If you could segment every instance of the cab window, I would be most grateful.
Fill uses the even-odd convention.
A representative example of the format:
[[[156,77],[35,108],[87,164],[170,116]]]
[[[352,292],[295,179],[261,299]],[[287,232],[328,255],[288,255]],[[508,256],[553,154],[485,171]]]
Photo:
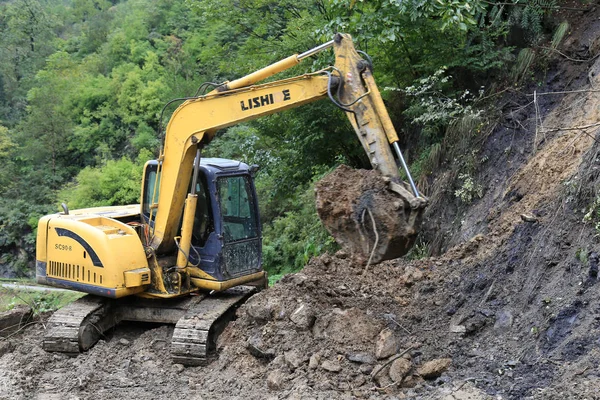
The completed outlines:
[[[192,236],[192,244],[202,247],[204,246],[210,233],[214,231],[211,206],[210,207],[209,195],[206,182],[206,177],[202,174],[198,179],[195,190],[198,197],[194,220]]]
[[[157,176],[157,165],[149,164],[146,168],[144,183],[144,192],[142,198],[142,211],[145,216],[149,218],[151,205],[158,202],[159,195],[160,179],[160,175]],[[156,210],[153,214],[156,215]]]
[[[220,177],[217,182],[220,208],[221,210],[223,226],[223,234],[226,242],[233,242],[246,239],[253,238],[258,236],[256,208],[251,184],[248,176]]]

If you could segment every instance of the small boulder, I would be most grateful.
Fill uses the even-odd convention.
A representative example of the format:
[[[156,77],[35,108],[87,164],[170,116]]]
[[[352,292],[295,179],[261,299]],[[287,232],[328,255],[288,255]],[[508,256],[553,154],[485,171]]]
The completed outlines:
[[[486,324],[486,319],[484,315],[482,315],[478,314],[468,320],[465,325],[465,329],[467,334],[473,334],[482,329]]]
[[[305,274],[301,273],[297,273],[293,274],[290,274],[285,276],[281,281],[287,284],[288,283],[299,287],[304,286],[308,279],[308,278]]]
[[[284,353],[284,359],[287,365],[293,370],[297,369],[299,367],[303,364],[304,360],[303,359],[297,351],[291,350],[293,351],[288,351]]]
[[[390,365],[389,375],[393,382],[397,383],[402,381],[403,378],[408,375],[412,367],[412,362],[404,358],[398,358]]]
[[[278,298],[271,297],[267,298],[264,291],[251,297],[245,305],[246,314],[258,323],[265,323],[275,318],[279,319],[281,315],[285,313],[280,301]]]
[[[270,365],[271,367],[279,369],[279,368],[283,368],[286,366],[284,354],[278,354],[270,363]]]
[[[285,375],[279,370],[275,370],[270,372],[269,372],[266,379],[267,383],[267,386],[269,390],[277,391],[282,389],[285,382]]]
[[[275,350],[271,348],[267,348],[259,335],[254,335],[249,338],[246,342],[246,349],[255,357],[264,359],[269,360],[275,358]]]
[[[343,250],[338,250],[335,254],[334,256],[339,259],[347,259],[349,256],[347,252]]]
[[[185,369],[184,365],[180,364],[174,364],[173,366],[176,372],[179,373],[183,372]]]
[[[294,310],[289,319],[299,328],[304,330],[308,330],[313,326],[316,319],[316,315],[312,308],[307,304],[303,303],[298,307]]]
[[[530,213],[525,213],[520,215],[521,219],[525,222],[533,223],[538,221],[538,218],[534,215]]]
[[[384,387],[389,385],[393,383],[389,375],[389,371],[390,367],[389,365],[381,366],[383,365],[377,365],[371,373],[371,377],[376,381],[379,387]]]
[[[6,340],[0,340],[0,357],[1,357],[5,354],[12,352],[14,348],[13,344],[10,341]]]
[[[119,340],[119,344],[123,346],[128,346],[130,345],[130,341],[128,339],[122,338],[120,339]]]
[[[321,356],[317,353],[316,353],[312,355],[311,356],[309,360],[309,369],[316,369],[319,365],[321,358]]]
[[[370,375],[373,371],[373,366],[369,364],[363,364],[359,367],[359,371],[363,374],[366,375]]]
[[[451,323],[449,331],[452,333],[459,333],[461,334],[466,333],[467,330],[465,325],[455,325]]]
[[[357,363],[364,364],[374,364],[376,361],[375,357],[369,353],[348,353],[347,355],[346,353],[346,358],[350,361]]]
[[[340,372],[342,369],[341,365],[336,361],[332,361],[326,360],[321,364],[321,368],[327,371],[332,372]]]
[[[410,287],[411,286],[415,283],[420,281],[424,279],[424,273],[419,269],[411,266],[407,266],[404,274],[401,278],[405,285]]]
[[[508,330],[513,324],[514,318],[512,314],[509,310],[501,310],[501,311],[497,313],[495,322],[494,327],[495,330]]]
[[[417,370],[418,374],[425,379],[434,379],[438,377],[450,367],[452,359],[448,358],[442,358],[429,361],[420,366]]]
[[[393,331],[388,328],[384,328],[380,333],[377,339],[375,347],[375,357],[378,359],[383,359],[389,357],[393,355],[397,352],[397,341]]]
[[[418,375],[407,375],[402,382],[401,387],[406,388],[413,388],[417,386],[423,382],[424,381],[422,377]]]

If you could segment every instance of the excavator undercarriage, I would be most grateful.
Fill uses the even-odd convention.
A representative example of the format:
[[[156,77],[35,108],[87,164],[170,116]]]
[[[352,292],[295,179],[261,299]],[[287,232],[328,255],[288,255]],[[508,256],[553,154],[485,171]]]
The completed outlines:
[[[190,366],[201,365],[207,362],[216,350],[216,340],[228,322],[234,317],[235,310],[258,289],[250,286],[239,286],[216,294],[201,293],[197,295],[159,301],[137,297],[128,297],[120,299],[110,299],[92,295],[88,295],[64,307],[52,315],[47,324],[43,345],[44,350],[51,352],[59,352],[74,356],[90,348],[107,334],[109,330],[122,321],[162,323],[175,325],[171,346],[172,362]]]

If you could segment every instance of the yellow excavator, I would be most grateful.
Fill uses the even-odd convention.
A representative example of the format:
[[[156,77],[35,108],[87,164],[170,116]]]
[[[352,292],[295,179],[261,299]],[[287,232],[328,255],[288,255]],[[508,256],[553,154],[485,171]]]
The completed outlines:
[[[63,212],[42,217],[37,228],[36,275],[39,283],[84,292],[88,295],[56,312],[48,322],[43,343],[44,350],[76,354],[93,346],[106,331],[122,320],[176,324],[171,345],[173,361],[188,365],[202,364],[215,349],[216,338],[234,309],[256,290],[267,286],[267,277],[261,266],[261,230],[253,178],[257,168],[237,161],[202,157],[202,151],[220,129],[327,97],[346,113],[374,168],[389,180],[399,201],[391,207],[403,221],[401,230],[387,233],[398,250],[385,248],[392,242],[381,241],[376,244],[380,260],[403,255],[414,242],[426,201],[417,191],[398,146],[398,139],[372,75],[371,64],[356,51],[349,35],[337,34],[333,40],[304,53],[294,55],[239,79],[221,84],[207,94],[186,99],[174,112],[166,129],[163,146],[158,159],[146,162],[142,185],[141,204],[70,210],[63,204]],[[302,60],[331,47],[335,50],[335,66],[301,76],[260,84],[256,83],[298,64]],[[409,178],[410,185],[401,182],[394,152]]]

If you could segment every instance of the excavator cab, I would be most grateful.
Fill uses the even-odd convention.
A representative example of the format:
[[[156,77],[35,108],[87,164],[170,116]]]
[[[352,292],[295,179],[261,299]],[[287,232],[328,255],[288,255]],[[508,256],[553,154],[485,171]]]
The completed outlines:
[[[251,168],[246,163],[219,158],[201,158],[199,172],[193,192],[197,195],[197,202],[192,230],[192,237],[189,258],[190,264],[198,267],[209,276],[205,278],[223,281],[262,271],[261,248],[262,243],[258,204]],[[153,160],[146,164],[142,204],[142,219],[152,227],[152,199],[158,199],[158,189],[156,185],[160,183],[159,161]]]

